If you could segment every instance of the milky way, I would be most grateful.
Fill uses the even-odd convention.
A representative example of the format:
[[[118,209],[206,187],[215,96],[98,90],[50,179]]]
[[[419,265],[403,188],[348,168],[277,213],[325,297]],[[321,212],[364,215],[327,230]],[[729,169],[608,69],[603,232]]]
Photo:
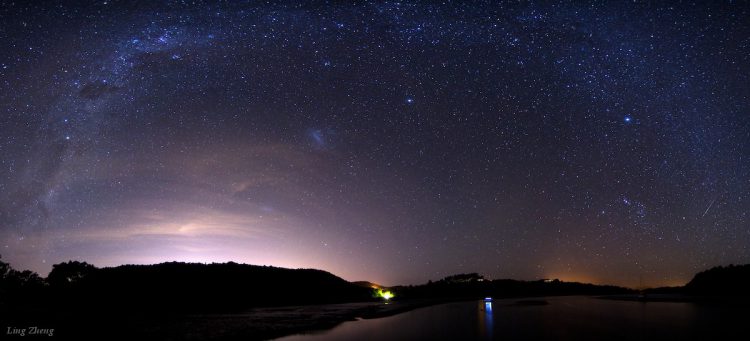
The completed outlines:
[[[678,285],[709,266],[750,261],[750,5],[732,2],[656,6],[642,3],[476,5],[379,2],[354,4],[229,2],[196,4],[114,1],[82,4],[21,2],[0,4],[0,254],[15,267],[47,273],[54,263],[77,258],[99,266],[170,261],[218,262],[223,261],[325,269],[350,280],[368,280],[389,284],[414,284],[460,272],[479,272],[490,278],[551,278],[629,285]]]

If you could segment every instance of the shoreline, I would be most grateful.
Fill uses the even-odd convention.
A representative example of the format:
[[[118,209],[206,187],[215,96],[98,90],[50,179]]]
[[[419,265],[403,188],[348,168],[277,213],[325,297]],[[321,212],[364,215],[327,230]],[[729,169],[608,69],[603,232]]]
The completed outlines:
[[[478,300],[474,297],[459,297],[461,298],[418,299],[387,302],[368,302],[253,308],[238,312],[181,314],[177,313],[158,315],[144,311],[112,311],[107,314],[66,314],[59,311],[52,313],[41,319],[27,317],[25,322],[44,327],[55,327],[56,336],[64,339],[106,335],[108,339],[129,340],[140,338],[180,340],[262,340],[275,339],[295,335],[315,334],[328,331],[348,321],[365,320],[388,317],[418,309],[448,303]],[[661,294],[644,296],[636,295],[609,295],[605,296],[585,295],[569,295],[573,296],[585,296],[597,299],[639,302],[670,302],[742,306],[749,301],[746,297],[707,297]],[[523,297],[495,297],[495,301],[506,300],[509,305],[545,305],[545,298],[557,296],[527,296]],[[112,330],[119,330],[116,334],[112,335]]]
[[[679,294],[651,294],[641,295],[634,294],[630,295],[619,295],[597,296],[596,298],[600,299],[624,301],[643,302],[643,303],[654,302],[694,303],[705,304],[718,304],[745,305],[750,303],[750,297],[746,296],[695,296]]]
[[[245,340],[261,340],[276,339],[293,335],[323,332],[334,328],[345,322],[363,319],[374,319],[392,316],[417,309],[460,300],[435,299],[391,302],[368,302],[322,305],[263,308],[257,308],[235,314],[192,314],[183,317],[178,325],[166,326],[166,330],[154,331],[160,336],[166,336],[172,339]],[[175,329],[187,332],[185,338],[168,332]],[[217,329],[216,325],[223,326]]]
[[[420,299],[389,302],[368,302],[252,308],[237,312],[183,313],[168,313],[160,314],[153,311],[113,310],[97,313],[73,309],[31,309],[7,316],[3,312],[0,316],[8,317],[7,324],[1,327],[32,326],[50,327],[55,329],[55,338],[72,339],[107,336],[107,339],[122,340],[130,340],[139,338],[181,340],[268,340],[298,334],[329,330],[345,322],[361,319],[374,319],[391,316],[429,306],[457,301],[456,299]]]

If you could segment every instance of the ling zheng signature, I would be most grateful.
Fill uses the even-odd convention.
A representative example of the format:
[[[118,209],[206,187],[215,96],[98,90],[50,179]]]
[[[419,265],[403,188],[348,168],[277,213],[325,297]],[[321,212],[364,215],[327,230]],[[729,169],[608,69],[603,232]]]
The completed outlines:
[[[43,328],[35,326],[31,326],[23,328],[15,327],[11,327],[7,327],[6,335],[22,336],[33,335],[45,335],[50,337],[54,336],[54,328]]]

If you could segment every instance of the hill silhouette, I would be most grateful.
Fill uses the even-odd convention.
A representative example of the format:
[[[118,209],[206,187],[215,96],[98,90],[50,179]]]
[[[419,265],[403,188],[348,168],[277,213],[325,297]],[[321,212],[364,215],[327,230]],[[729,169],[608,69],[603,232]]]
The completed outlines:
[[[173,262],[150,265],[127,265],[99,268],[84,262],[72,261],[55,264],[46,279],[30,271],[18,271],[0,260],[0,307],[7,311],[13,307],[72,307],[77,310],[146,308],[157,311],[180,311],[189,312],[232,311],[256,307],[322,304],[378,301],[373,292],[384,287],[368,281],[349,282],[328,272],[314,269],[296,269],[240,264],[234,262],[206,264]],[[389,287],[396,295],[395,300],[424,299],[460,299],[465,298],[570,295],[616,295],[634,293],[630,288],[566,282],[555,280],[523,281],[508,279],[489,280],[475,273],[451,275],[437,281],[419,285]],[[697,296],[746,296],[750,281],[750,265],[731,265],[724,267],[716,267],[699,273],[683,287],[649,289],[647,293],[673,293]]]
[[[440,298],[459,299],[470,298],[475,299],[487,297],[501,298],[514,297],[547,296],[578,295],[612,295],[633,293],[633,289],[606,285],[600,285],[554,280],[523,281],[508,279],[489,280],[475,273],[468,273],[449,276],[437,281],[417,286],[401,286],[392,288],[403,299],[417,299]]]
[[[132,311],[163,312],[231,312],[256,307],[288,306],[381,301],[376,294],[377,289],[391,289],[395,294],[394,300],[427,299],[434,300],[473,299],[487,296],[508,297],[557,295],[598,295],[630,293],[629,289],[619,287],[554,281],[487,280],[475,273],[453,275],[437,281],[421,285],[386,288],[371,282],[349,282],[328,272],[312,269],[296,269],[240,264],[234,262],[206,264],[173,262],[150,265],[127,265],[99,268],[84,262],[70,261],[54,265],[46,280],[29,271],[20,272],[1,262],[3,274],[0,289],[4,298],[0,303],[6,312],[13,309],[64,310],[84,312],[114,310],[122,312]]]
[[[750,296],[750,264],[745,265],[730,265],[725,267],[721,266],[712,268],[708,270],[696,274],[692,280],[684,286],[684,292],[691,295],[714,296]]]
[[[106,335],[108,339],[132,339],[144,336],[157,336],[164,339],[182,339],[190,332],[205,337],[212,335],[230,335],[237,339],[265,339],[313,329],[329,328],[341,322],[359,317],[385,316],[427,305],[456,300],[479,299],[488,296],[495,298],[574,295],[607,295],[611,297],[641,297],[633,289],[553,280],[523,281],[508,279],[489,280],[476,273],[458,274],[420,285],[385,287],[368,281],[350,282],[325,271],[312,269],[293,269],[232,263],[206,264],[172,262],[152,265],[127,265],[99,268],[85,262],[73,261],[55,264],[46,279],[30,271],[18,271],[0,260],[0,319],[12,325],[41,325],[55,329],[63,337]],[[716,267],[699,273],[685,287],[653,289],[668,294],[712,300],[713,296],[733,297],[747,295],[745,290],[750,284],[750,265]],[[383,298],[374,294],[381,289],[394,292],[396,304],[382,305]],[[525,300],[518,303],[525,305],[543,304],[544,300]],[[112,330],[124,330],[126,325],[128,331],[113,336]]]
[[[328,272],[312,269],[291,269],[233,263],[207,264],[171,262],[152,265],[125,265],[100,269],[82,262],[68,262],[54,265],[47,279],[54,297],[73,303],[97,307],[115,306],[120,307],[147,306],[151,309],[185,311],[232,311],[251,307],[337,303],[373,300],[370,290],[346,281]]]

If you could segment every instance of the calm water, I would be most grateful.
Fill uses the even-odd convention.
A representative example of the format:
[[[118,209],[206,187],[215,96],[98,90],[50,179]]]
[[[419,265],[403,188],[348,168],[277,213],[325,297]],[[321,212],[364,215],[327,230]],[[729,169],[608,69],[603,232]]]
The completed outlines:
[[[520,305],[518,299],[496,300],[492,302],[477,301],[452,303],[423,308],[384,318],[346,322],[330,330],[311,334],[289,336],[280,340],[469,340],[512,339],[516,340],[539,339],[566,340],[722,340],[727,339],[750,340],[750,315],[745,311],[740,312],[721,305],[662,302],[639,302],[607,300],[585,297],[555,297],[542,299],[547,305]]]

